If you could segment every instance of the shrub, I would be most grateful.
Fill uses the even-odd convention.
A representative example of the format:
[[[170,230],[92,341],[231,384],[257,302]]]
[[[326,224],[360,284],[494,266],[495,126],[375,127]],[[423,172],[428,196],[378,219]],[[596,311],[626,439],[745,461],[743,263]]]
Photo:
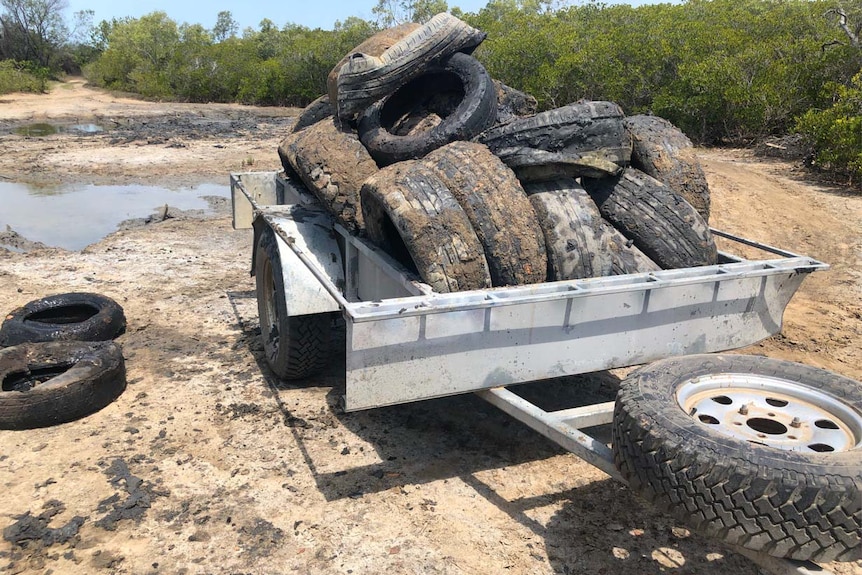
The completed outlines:
[[[47,91],[49,76],[47,69],[34,68],[27,63],[22,63],[11,60],[0,61],[0,94],[4,94],[14,92],[29,92],[42,93]]]

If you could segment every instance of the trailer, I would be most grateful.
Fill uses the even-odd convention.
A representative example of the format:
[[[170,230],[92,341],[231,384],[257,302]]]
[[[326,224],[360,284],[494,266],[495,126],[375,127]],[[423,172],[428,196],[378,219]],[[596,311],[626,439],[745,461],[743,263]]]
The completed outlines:
[[[746,259],[728,251],[719,251],[719,262],[712,266],[439,294],[388,254],[338,225],[309,192],[278,172],[231,173],[234,229],[254,228],[253,274],[257,276],[257,293],[263,339],[274,333],[276,340],[265,348],[272,371],[302,374],[303,362],[312,362],[318,329],[337,316],[344,320],[346,368],[342,407],[347,412],[472,392],[618,480],[626,481],[615,464],[611,447],[584,432],[585,428],[612,423],[614,401],[555,411],[545,411],[507,387],[557,377],[646,364],[658,360],[739,349],[779,333],[785,308],[804,279],[812,272],[829,269],[823,262],[716,230],[711,232],[733,246],[745,246],[763,255],[763,259]],[[805,419],[834,409],[852,444],[862,432],[862,415],[800,392],[812,411],[796,414]],[[781,559],[745,549],[739,550],[772,573],[824,572],[814,564]],[[754,378],[756,387],[793,395],[793,385],[786,388]],[[688,397],[692,415],[700,406],[690,393]],[[285,350],[287,337],[293,349]]]

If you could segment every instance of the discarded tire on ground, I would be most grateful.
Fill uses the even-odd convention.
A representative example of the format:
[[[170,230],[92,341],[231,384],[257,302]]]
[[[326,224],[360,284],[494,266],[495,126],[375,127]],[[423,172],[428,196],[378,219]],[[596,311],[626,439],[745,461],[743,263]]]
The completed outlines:
[[[616,465],[632,489],[663,510],[702,533],[725,542],[780,557],[819,561],[852,561],[862,559],[862,390],[857,382],[823,370],[763,357],[732,355],[697,355],[659,361],[637,371],[622,382],[614,412],[613,447]]]
[[[484,145],[466,142],[455,142],[428,154],[421,162],[443,182],[464,210],[483,248],[493,286],[520,285],[546,281],[547,259],[544,238],[527,196],[514,174]]]
[[[45,427],[75,420],[102,409],[122,393],[126,385],[124,360],[119,345],[110,342],[53,341],[51,342],[25,343],[0,350],[0,428],[18,430]]]
[[[657,180],[633,168],[627,168],[622,175],[614,178],[584,179],[583,184],[598,206],[601,214],[638,247],[646,256],[665,269],[711,265],[717,262],[717,249],[708,225],[693,207],[675,192]]]
[[[401,86],[425,72],[427,67],[457,52],[469,53],[483,41],[486,35],[446,12],[436,15],[428,22],[403,38],[377,57],[354,52],[339,71],[337,83],[337,116],[343,122],[351,121],[373,103],[393,93]]]
[[[504,125],[491,128],[475,139],[486,145],[517,173],[522,182],[550,180],[562,177],[600,177],[617,174],[629,163],[631,155],[631,137],[622,125],[623,113],[619,106],[611,102],[594,102],[586,101],[572,104],[529,117],[516,119]]]
[[[518,118],[530,116],[536,114],[538,107],[537,99],[529,94],[508,86],[497,80],[493,80],[497,97],[497,120],[498,124],[506,124]]]
[[[125,330],[126,322],[122,307],[110,298],[99,294],[82,292],[58,294],[32,301],[10,312],[6,317],[0,330],[0,347],[12,346],[22,343],[71,340],[90,341],[107,341],[115,338]]]
[[[361,200],[366,232],[371,240],[407,267],[415,269],[424,282],[440,293],[451,292],[491,287],[491,279],[482,246],[466,214],[444,183],[430,170],[417,161],[398,162],[381,170],[366,181],[361,190]]]
[[[282,145],[288,161],[300,178],[323,205],[346,229],[357,232],[363,229],[359,191],[364,180],[377,171],[378,167],[355,135],[338,129],[331,118],[326,118],[313,126],[289,136]]]
[[[525,188],[539,221],[547,247],[549,281],[566,280],[653,271],[660,269],[612,226],[604,220],[587,192],[572,178],[553,181],[527,184]]]
[[[691,140],[680,130],[666,120],[655,116],[638,115],[625,118],[624,125],[633,138],[633,148],[631,162],[633,167],[659,180],[683,197],[698,211],[706,222],[710,214],[710,193],[706,178],[698,160]]]
[[[331,320],[329,314],[291,315],[289,303],[285,299],[284,277],[275,234],[267,225],[262,231],[258,239],[255,255],[256,290],[260,323],[266,361],[275,375],[279,378],[289,380],[306,378],[320,371],[329,359]]]
[[[421,158],[429,152],[456,140],[470,140],[495,122],[497,109],[496,94],[492,80],[482,65],[472,57],[461,53],[457,53],[438,64],[428,66],[424,72],[400,88],[391,95],[367,108],[360,118],[358,129],[360,139],[374,159],[381,165],[388,165],[398,161]],[[401,119],[414,113],[416,109],[435,113],[441,118],[440,122],[429,129],[415,131],[407,135],[397,135],[392,128]],[[452,109],[435,109],[435,97],[448,92],[457,94],[458,104]]]

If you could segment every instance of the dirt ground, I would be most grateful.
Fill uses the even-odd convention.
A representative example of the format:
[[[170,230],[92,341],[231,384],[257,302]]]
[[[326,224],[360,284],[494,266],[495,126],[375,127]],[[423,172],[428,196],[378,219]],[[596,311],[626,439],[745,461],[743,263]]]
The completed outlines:
[[[0,250],[0,310],[9,310],[51,293],[94,290],[116,299],[125,309],[129,328],[120,338],[127,364],[128,387],[118,400],[96,414],[72,423],[31,431],[0,431],[0,530],[0,570],[9,573],[230,574],[321,573],[571,574],[709,573],[719,575],[758,574],[755,564],[719,544],[689,532],[604,475],[472,395],[347,414],[336,408],[344,358],[336,355],[328,372],[303,388],[274,381],[263,360],[250,264],[251,233],[233,230],[225,213],[206,221],[179,217],[118,232],[78,253],[46,248],[20,254]],[[226,183],[229,171],[278,168],[276,148],[297,110],[233,106],[148,103],[100,92],[75,81],[58,86],[50,95],[0,96],[0,177],[13,181]],[[829,262],[832,270],[810,276],[788,308],[782,334],[744,351],[804,362],[862,380],[862,194],[813,182],[787,162],[758,160],[744,150],[701,150],[713,197],[713,226]],[[618,375],[606,373],[551,383],[554,393],[612,398]],[[15,135],[14,128],[34,122],[103,124],[111,129],[92,135],[66,133],[40,138]],[[829,565],[836,573],[862,575],[862,563]]]

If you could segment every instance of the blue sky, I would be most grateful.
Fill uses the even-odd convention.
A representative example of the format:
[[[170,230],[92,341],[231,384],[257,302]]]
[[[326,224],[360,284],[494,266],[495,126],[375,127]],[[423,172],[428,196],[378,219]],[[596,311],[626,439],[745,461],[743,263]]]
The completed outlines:
[[[335,21],[357,16],[369,20],[373,18],[372,9],[376,4],[376,0],[308,0],[304,2],[261,0],[140,0],[133,2],[122,2],[115,0],[69,0],[69,20],[73,12],[88,9],[95,10],[95,22],[128,16],[137,17],[156,11],[165,11],[169,17],[178,22],[198,23],[208,28],[214,26],[219,11],[229,10],[242,29],[246,27],[256,27],[262,19],[269,18],[280,27],[290,22],[316,28],[331,29]],[[449,0],[449,7],[457,6],[466,12],[476,12],[487,4],[487,0]],[[635,5],[657,2],[635,1],[626,2]]]

